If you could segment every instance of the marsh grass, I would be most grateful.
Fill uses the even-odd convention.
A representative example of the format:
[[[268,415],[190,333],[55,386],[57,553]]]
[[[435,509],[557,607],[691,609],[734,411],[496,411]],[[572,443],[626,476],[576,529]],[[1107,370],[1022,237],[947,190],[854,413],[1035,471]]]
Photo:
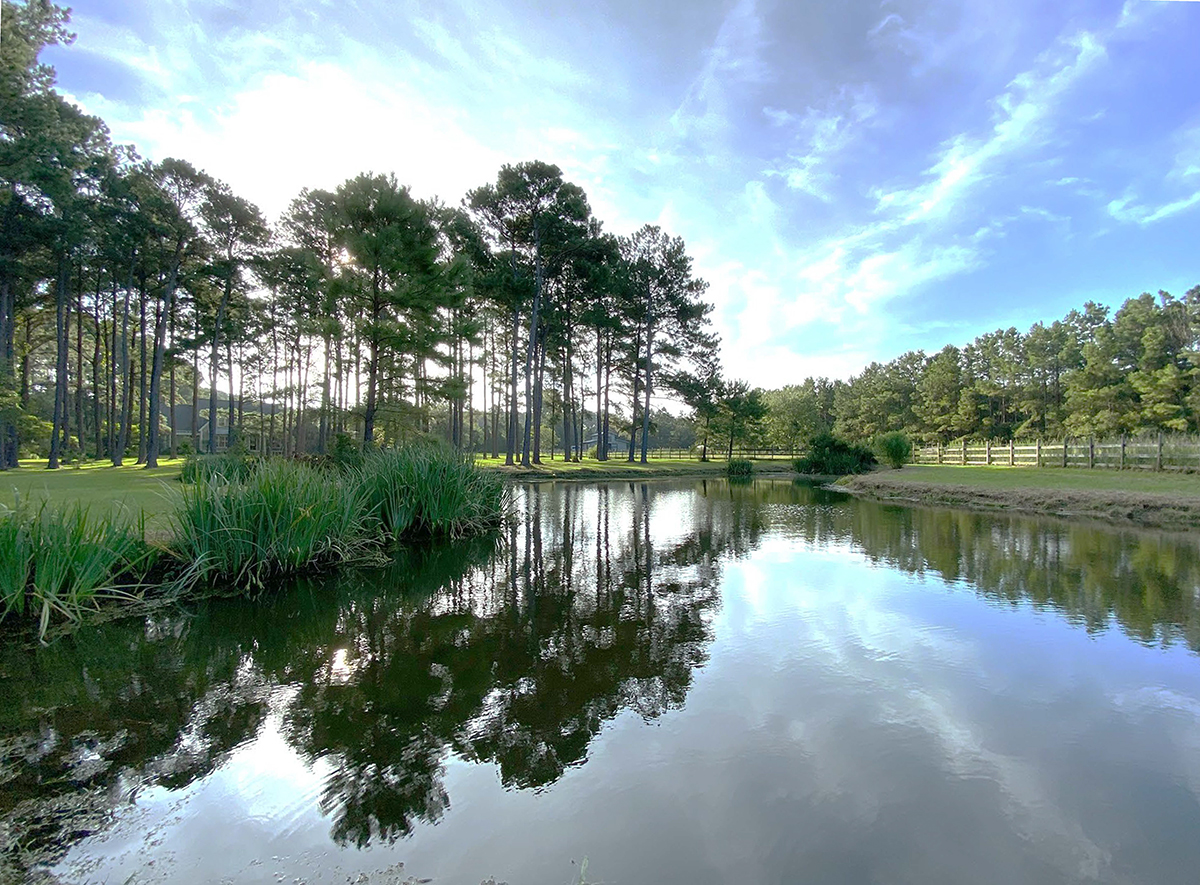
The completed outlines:
[[[360,466],[347,473],[346,481],[362,501],[367,518],[376,520],[380,531],[392,542],[406,536],[427,536],[457,539],[482,532],[497,525],[507,508],[507,488],[502,477],[478,469],[468,459],[448,449],[432,446],[413,446],[370,453]]]
[[[86,506],[70,505],[61,509],[48,508],[44,503],[35,509],[24,501],[17,501],[15,507],[0,514],[0,621],[12,614],[37,619],[39,636],[44,636],[52,618],[63,618],[76,623],[86,611],[95,610],[103,601],[136,599],[144,587],[146,577],[155,564],[159,552],[145,543],[143,522],[126,514],[93,517]]]
[[[179,477],[181,482],[192,484],[208,481],[214,477],[221,477],[227,480],[247,481],[260,461],[252,456],[236,453],[223,453],[211,455],[194,455],[186,457]]]
[[[370,521],[356,490],[338,477],[299,463],[272,460],[256,466],[244,480],[231,479],[217,472],[181,491],[172,520],[172,539],[168,547],[185,569],[185,579],[207,583],[228,583],[240,591],[260,591],[269,580],[368,558],[374,545],[369,535]]]
[[[727,463],[726,472],[729,477],[748,477],[752,475],[753,469],[752,462],[747,459],[730,459]]]
[[[167,536],[155,546],[146,542],[144,517],[132,521],[125,510],[95,517],[79,504],[56,509],[43,504],[36,509],[19,500],[15,509],[0,509],[0,621],[10,614],[37,621],[42,638],[53,619],[74,623],[105,600],[138,598],[152,589],[155,597],[170,598],[195,590],[258,593],[276,581],[344,565],[386,565],[397,542],[429,538],[461,539],[482,534],[499,524],[508,508],[508,489],[501,476],[480,470],[460,454],[438,446],[416,446],[368,453],[360,463],[313,463],[275,459],[250,460],[235,455],[189,461],[184,473],[196,479],[170,494],[173,504]]]

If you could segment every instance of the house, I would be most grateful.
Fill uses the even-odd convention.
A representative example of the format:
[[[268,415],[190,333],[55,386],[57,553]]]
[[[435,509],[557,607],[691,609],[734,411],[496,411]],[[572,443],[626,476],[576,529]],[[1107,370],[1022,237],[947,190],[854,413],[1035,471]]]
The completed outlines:
[[[622,455],[627,454],[630,446],[629,440],[610,429],[607,435],[608,454],[613,455]],[[584,439],[583,448],[585,452],[597,447],[600,434],[594,433]]]
[[[249,451],[254,452],[266,451],[283,452],[283,428],[278,422],[272,439],[268,440],[270,428],[269,418],[282,410],[277,404],[245,401],[242,406],[243,424],[240,430],[242,440]],[[217,420],[213,442],[217,452],[225,451],[230,446],[229,407],[229,398],[217,398]],[[174,406],[172,424],[177,442],[189,441],[193,438],[192,417],[192,406],[190,402]],[[197,403],[198,421],[195,436],[199,450],[207,451],[209,437],[208,400],[204,398]],[[260,411],[265,418],[260,422]]]

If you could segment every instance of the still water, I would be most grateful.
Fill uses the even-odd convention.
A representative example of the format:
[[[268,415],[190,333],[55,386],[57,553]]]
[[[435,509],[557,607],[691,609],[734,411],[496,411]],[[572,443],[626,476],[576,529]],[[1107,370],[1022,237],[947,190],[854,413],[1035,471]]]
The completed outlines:
[[[698,481],[529,486],[517,494],[521,516],[497,540],[406,555],[390,572],[307,584],[257,603],[227,600],[87,629],[46,649],[0,651],[0,838],[7,877],[66,882],[463,883],[893,883],[1196,883],[1200,858],[1200,539],[1096,526],[870,504],[785,481]]]

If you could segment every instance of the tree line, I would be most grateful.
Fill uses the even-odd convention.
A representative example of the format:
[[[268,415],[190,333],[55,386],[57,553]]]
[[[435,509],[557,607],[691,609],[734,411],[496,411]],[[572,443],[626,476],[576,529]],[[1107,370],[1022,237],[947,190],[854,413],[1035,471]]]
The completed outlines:
[[[330,190],[303,189],[273,225],[255,205],[183,159],[144,160],[129,146],[114,145],[102,120],[83,113],[54,90],[54,71],[38,60],[44,46],[69,43],[68,11],[49,4],[3,2],[0,140],[0,467],[14,467],[22,454],[43,454],[52,468],[71,457],[156,464],[159,456],[265,442],[287,454],[329,450],[341,437],[368,446],[430,435],[516,463],[535,464],[549,447],[580,458],[590,429],[599,458],[608,457],[610,438],[621,437],[624,457],[647,456],[654,396],[683,392],[702,398],[724,394],[704,293],[683,241],[650,224],[625,237],[606,232],[580,187],[564,179],[559,167],[538,160],[505,166],[456,206],[417,198],[391,174],[363,173]]]
[[[943,444],[958,439],[1005,441],[1016,438],[1109,437],[1153,431],[1200,433],[1200,285],[1178,298],[1165,291],[1129,298],[1116,311],[1091,301],[1057,321],[1035,323],[1023,334],[1014,328],[985,333],[963,347],[948,345],[932,355],[912,350],[886,363],[873,362],[848,382],[818,378],[763,393],[769,412],[756,431],[763,440],[775,446],[795,446],[819,432],[828,431],[861,442],[891,431],[901,431],[920,441]]]

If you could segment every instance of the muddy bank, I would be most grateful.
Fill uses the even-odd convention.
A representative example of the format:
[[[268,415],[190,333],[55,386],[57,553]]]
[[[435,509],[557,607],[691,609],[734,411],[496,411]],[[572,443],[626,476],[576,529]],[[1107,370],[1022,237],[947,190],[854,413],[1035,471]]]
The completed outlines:
[[[1095,519],[1120,524],[1176,530],[1200,529],[1200,497],[1125,491],[1038,488],[1034,486],[1004,489],[906,480],[900,471],[875,473],[843,478],[834,487],[839,490],[875,500],[1006,511],[1071,518]]]

